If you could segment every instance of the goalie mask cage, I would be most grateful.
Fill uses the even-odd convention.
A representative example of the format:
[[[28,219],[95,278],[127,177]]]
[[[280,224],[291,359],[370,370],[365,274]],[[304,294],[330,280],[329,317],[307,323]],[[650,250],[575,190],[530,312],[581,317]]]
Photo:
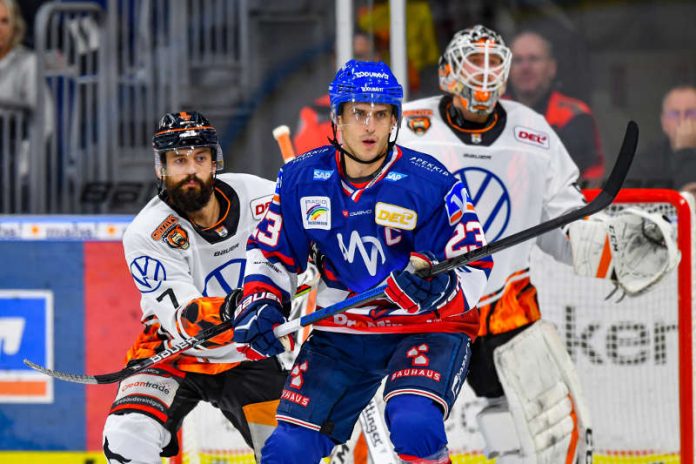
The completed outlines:
[[[532,278],[538,290],[539,303],[545,319],[555,324],[576,366],[591,415],[596,464],[694,464],[693,379],[694,366],[692,352],[693,329],[692,324],[694,277],[694,218],[693,197],[670,190],[623,189],[607,211],[610,215],[630,206],[665,215],[674,224],[681,258],[677,267],[645,294],[621,299],[616,293],[607,299],[615,287],[610,282],[576,276],[571,267],[557,262],[537,250],[533,253],[531,268]],[[253,455],[241,438],[218,412],[208,405],[198,407],[184,422],[182,442],[184,453],[174,461],[193,464],[254,463]],[[465,386],[446,424],[453,463],[490,464],[496,462],[483,457],[483,441],[476,427],[476,415],[484,404]],[[598,191],[585,191],[589,201]]]

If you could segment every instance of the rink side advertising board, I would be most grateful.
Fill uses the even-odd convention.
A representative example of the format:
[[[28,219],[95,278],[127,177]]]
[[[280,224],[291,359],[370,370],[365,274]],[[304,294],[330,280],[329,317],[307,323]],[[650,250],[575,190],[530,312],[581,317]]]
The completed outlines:
[[[116,385],[82,385],[59,381],[33,371],[22,364],[24,358],[61,371],[80,373],[100,373],[120,369],[124,364],[125,353],[141,329],[140,324],[139,294],[134,285],[124,258],[121,238],[132,216],[1,216],[0,221],[0,318],[0,462],[13,462],[5,452],[38,452],[99,451],[101,447],[101,431],[107,412],[116,392]]]

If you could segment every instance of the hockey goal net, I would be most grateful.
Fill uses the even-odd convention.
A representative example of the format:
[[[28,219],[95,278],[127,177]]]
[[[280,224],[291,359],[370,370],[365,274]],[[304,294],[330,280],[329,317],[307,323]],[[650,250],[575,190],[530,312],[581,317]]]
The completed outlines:
[[[675,224],[681,260],[677,268],[645,295],[622,298],[615,294],[607,300],[614,287],[609,282],[575,276],[572,269],[535,250],[531,274],[539,292],[539,299],[544,317],[556,325],[577,368],[592,416],[595,464],[694,464],[693,390],[692,325],[694,274],[693,261],[694,213],[692,196],[666,190],[624,189],[608,210],[610,214],[630,206],[664,214]],[[213,464],[254,462],[253,455],[240,437],[213,408],[205,405],[194,411],[183,427],[184,454],[180,462]],[[495,463],[482,455],[483,441],[477,430],[475,416],[483,405],[466,386],[446,423],[453,463],[482,464]],[[597,192],[586,191],[589,199]]]

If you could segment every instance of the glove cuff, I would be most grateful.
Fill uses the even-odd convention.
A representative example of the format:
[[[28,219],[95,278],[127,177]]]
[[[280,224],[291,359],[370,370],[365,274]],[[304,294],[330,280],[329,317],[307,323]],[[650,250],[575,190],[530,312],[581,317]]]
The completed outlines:
[[[271,292],[265,291],[250,294],[242,299],[235,312],[235,319],[239,318],[239,317],[260,304],[269,304],[277,307],[278,311],[282,313],[282,303],[279,297]]]

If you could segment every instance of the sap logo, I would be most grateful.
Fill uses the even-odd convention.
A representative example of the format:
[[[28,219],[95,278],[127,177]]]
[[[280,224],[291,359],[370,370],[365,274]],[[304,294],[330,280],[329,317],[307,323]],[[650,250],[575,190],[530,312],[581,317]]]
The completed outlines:
[[[313,173],[313,179],[315,180],[324,181],[329,179],[332,175],[334,171],[332,170],[323,170],[315,169]]]
[[[548,135],[542,132],[538,132],[531,129],[526,128],[518,126],[514,128],[515,138],[519,141],[536,146],[539,146],[548,149],[549,147],[549,139]]]
[[[273,195],[268,195],[254,199],[250,203],[253,218],[258,220],[258,219],[262,218],[266,211],[270,205]]]
[[[338,244],[345,260],[350,263],[353,263],[355,258],[355,251],[358,250],[365,266],[371,276],[376,276],[378,264],[385,264],[385,255],[380,242],[377,238],[370,236],[361,237],[356,230],[351,233],[348,247],[345,246],[342,233],[337,233]],[[365,246],[370,248],[369,254]]]
[[[396,182],[404,178],[408,177],[408,175],[407,174],[399,173],[401,172],[392,171],[384,178],[389,181]]]
[[[156,291],[166,279],[166,271],[164,265],[156,259],[146,256],[140,256],[131,261],[130,266],[130,271],[133,278],[138,289],[141,293],[150,293]]]
[[[415,211],[398,206],[386,203],[379,202],[376,204],[375,217],[375,222],[380,225],[393,228],[407,230],[411,230],[415,229],[417,222],[417,214]]]

